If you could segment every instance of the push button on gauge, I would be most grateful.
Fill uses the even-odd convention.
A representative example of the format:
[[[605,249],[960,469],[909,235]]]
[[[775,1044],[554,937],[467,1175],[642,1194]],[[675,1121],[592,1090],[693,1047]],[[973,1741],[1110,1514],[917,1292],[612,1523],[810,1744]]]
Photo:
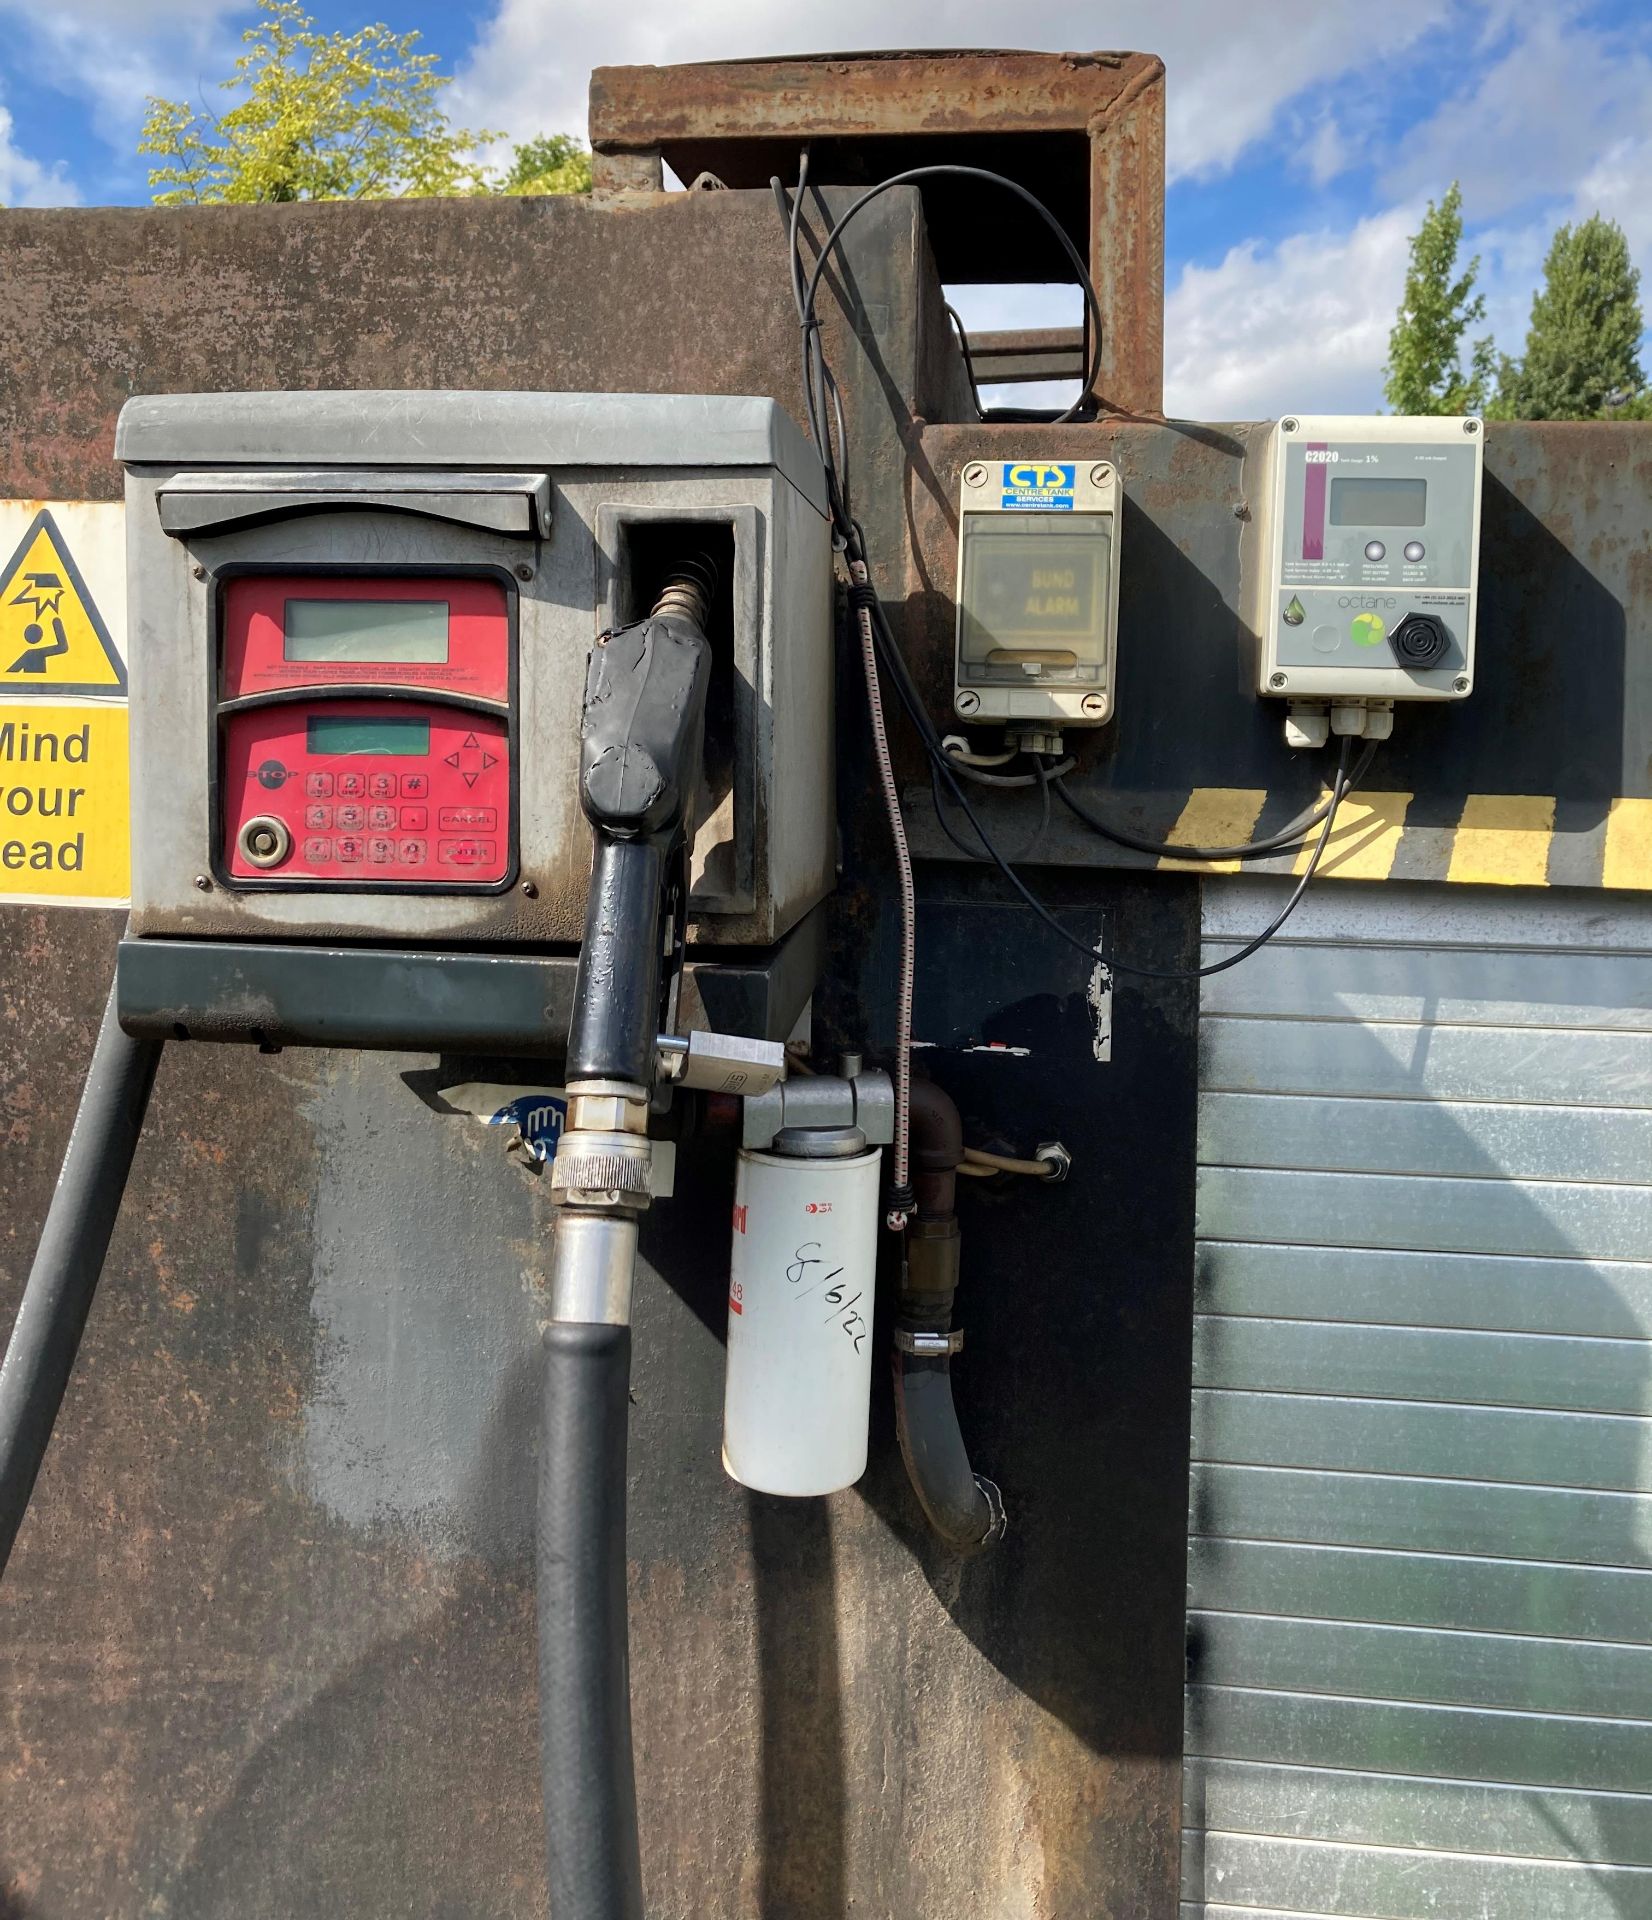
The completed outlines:
[[[291,833],[285,822],[274,816],[254,816],[244,823],[238,837],[239,851],[249,864],[258,868],[271,868],[281,863],[292,850]]]
[[[1386,546],[1381,540],[1372,540],[1367,543],[1364,549],[1364,555],[1367,561],[1375,563],[1383,560],[1386,555]]]
[[[305,809],[305,827],[315,830],[327,830],[333,826],[333,809],[329,806],[312,804]]]
[[[334,791],[334,780],[331,773],[313,772],[306,776],[305,789],[307,797],[314,799],[323,799],[331,797]]]
[[[368,825],[377,831],[392,830],[398,825],[398,812],[394,806],[376,805],[368,809]]]
[[[397,776],[389,773],[374,773],[369,778],[369,792],[372,797],[377,799],[394,798],[397,792]]]
[[[1404,548],[1404,558],[1413,564],[1421,562],[1425,558],[1426,550],[1422,542],[1413,540],[1407,543]]]
[[[405,799],[422,800],[428,798],[429,786],[428,775],[421,773],[411,773],[400,776],[400,796]]]

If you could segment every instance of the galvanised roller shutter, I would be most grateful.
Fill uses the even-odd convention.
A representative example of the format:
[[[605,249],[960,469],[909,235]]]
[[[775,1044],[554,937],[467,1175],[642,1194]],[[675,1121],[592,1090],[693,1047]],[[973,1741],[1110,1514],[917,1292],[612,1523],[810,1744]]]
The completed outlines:
[[[1204,986],[1183,1920],[1280,1920],[1305,1915],[1397,1920],[1652,1920],[1652,908],[1621,897],[1325,885],[1279,942]],[[1229,952],[1276,896],[1235,882],[1207,889],[1207,959]]]

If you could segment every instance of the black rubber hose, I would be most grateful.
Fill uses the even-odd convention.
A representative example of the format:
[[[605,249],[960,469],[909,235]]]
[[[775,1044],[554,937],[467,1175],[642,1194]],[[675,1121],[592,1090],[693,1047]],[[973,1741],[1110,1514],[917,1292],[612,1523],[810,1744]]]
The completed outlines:
[[[626,1478],[630,1329],[622,1325],[557,1322],[547,1328],[538,1499],[537,1592],[543,1792],[552,1920],[642,1920],[643,1908],[630,1714],[626,1574]]]
[[[583,940],[578,961],[567,1065],[569,1083],[602,1078],[646,1086],[652,1082],[655,1041],[658,1033],[661,965],[660,902],[667,849],[653,839],[619,840],[597,829]]]
[[[0,1370],[0,1574],[4,1571],[53,1431],[99,1279],[146,1112],[163,1043],[130,1037],[119,1027],[111,989],[52,1201]]]
[[[929,1525],[958,1553],[975,1552],[1001,1538],[1005,1517],[997,1486],[973,1472],[953,1400],[949,1357],[913,1355],[896,1349],[894,1378],[898,1441],[910,1480]]]

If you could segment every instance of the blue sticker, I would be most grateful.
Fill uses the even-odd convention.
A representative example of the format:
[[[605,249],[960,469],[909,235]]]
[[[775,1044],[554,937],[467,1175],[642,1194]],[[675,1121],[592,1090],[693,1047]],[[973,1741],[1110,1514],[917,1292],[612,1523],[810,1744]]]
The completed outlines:
[[[517,1127],[524,1147],[531,1158],[542,1163],[552,1158],[565,1124],[567,1107],[565,1099],[547,1091],[523,1094],[493,1112],[487,1123],[492,1126],[513,1125]]]
[[[1075,510],[1076,466],[1071,464],[1048,464],[1030,462],[1003,465],[1001,507],[1006,510]]]

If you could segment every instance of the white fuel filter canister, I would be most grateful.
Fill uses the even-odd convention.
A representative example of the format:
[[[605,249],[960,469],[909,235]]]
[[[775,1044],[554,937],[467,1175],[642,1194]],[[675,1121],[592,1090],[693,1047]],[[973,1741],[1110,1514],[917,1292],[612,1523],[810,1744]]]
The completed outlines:
[[[724,1466],[734,1479],[756,1491],[795,1496],[823,1495],[857,1482],[867,1464],[873,1312],[881,1149],[868,1149],[858,1128],[783,1130],[771,1151],[742,1150],[737,1169],[733,1225],[725,1403]]]

